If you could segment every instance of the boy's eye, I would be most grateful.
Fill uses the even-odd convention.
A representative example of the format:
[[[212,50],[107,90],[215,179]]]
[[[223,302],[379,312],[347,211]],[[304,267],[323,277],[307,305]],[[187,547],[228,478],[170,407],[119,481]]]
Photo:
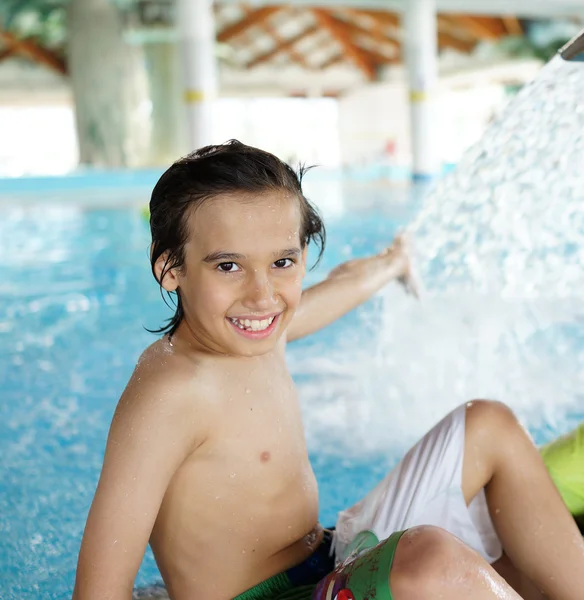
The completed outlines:
[[[295,262],[291,259],[287,258],[283,258],[278,260],[273,263],[277,268],[287,268],[291,266]]]
[[[232,262],[227,262],[219,264],[217,268],[221,271],[227,273],[231,273],[236,272],[240,270],[238,265],[236,263]]]

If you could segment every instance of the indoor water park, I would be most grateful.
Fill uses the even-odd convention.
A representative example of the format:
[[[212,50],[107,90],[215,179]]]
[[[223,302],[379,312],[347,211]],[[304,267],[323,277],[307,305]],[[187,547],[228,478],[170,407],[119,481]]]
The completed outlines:
[[[207,0],[2,0],[0,7],[0,254],[6,267],[0,298],[0,600],[191,599],[436,600],[441,597],[574,600],[584,578],[584,363],[584,0],[305,0],[294,2]],[[435,527],[464,542],[485,568],[454,573],[460,595],[439,591],[428,566],[429,590],[412,597],[399,583],[407,538],[418,527]],[[567,553],[560,571],[540,546]],[[453,420],[463,418],[456,447]],[[180,455],[183,431],[192,445]],[[491,470],[473,487],[484,463]],[[185,384],[173,408],[173,389]],[[378,575],[374,588],[364,571]]]

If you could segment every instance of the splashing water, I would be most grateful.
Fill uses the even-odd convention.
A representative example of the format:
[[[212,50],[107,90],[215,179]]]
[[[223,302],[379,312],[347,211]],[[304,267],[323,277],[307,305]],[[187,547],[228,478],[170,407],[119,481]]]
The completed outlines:
[[[584,189],[584,102],[581,97],[584,81],[584,64],[566,62],[558,56],[543,68],[535,82],[523,89],[505,113],[489,128],[481,141],[463,159],[454,174],[444,179],[427,201],[412,228],[418,240],[424,281],[431,290],[439,292],[493,294],[508,299],[571,298],[584,291]]]
[[[301,396],[306,409],[308,437],[322,450],[343,453],[386,451],[411,444],[451,408],[471,398],[488,397],[508,402],[527,426],[555,435],[573,425],[574,411],[581,411],[584,383],[584,304],[579,296],[584,292],[584,110],[584,64],[566,62],[558,56],[543,68],[536,81],[524,88],[479,142],[466,154],[454,173],[444,179],[427,198],[422,209],[410,228],[415,240],[419,268],[426,291],[418,304],[391,285],[376,300],[380,303],[361,320],[370,334],[346,342],[338,354],[309,365],[297,360],[294,369],[327,372],[327,385],[302,385]]]

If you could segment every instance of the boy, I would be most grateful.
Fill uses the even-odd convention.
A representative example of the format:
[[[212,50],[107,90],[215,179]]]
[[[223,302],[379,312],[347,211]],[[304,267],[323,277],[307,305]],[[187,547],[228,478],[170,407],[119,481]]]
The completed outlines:
[[[501,404],[478,401],[451,413],[417,444],[397,467],[366,499],[340,515],[334,534],[318,525],[318,491],[306,450],[298,402],[284,356],[286,342],[313,333],[361,303],[394,278],[411,283],[409,262],[401,239],[380,255],[343,264],[325,281],[301,293],[308,243],[316,240],[322,253],[325,237],[323,223],[302,192],[300,177],[273,155],[234,141],[221,146],[206,147],[172,165],[157,184],[151,198],[152,272],[164,290],[176,294],[177,308],[164,337],[145,350],[115,412],[109,436],[102,472],[82,542],[74,594],[74,600],[130,600],[135,576],[149,541],[171,600],[357,599],[403,600],[519,598],[489,564],[501,557],[501,543],[508,556],[505,573],[511,578],[522,572],[553,600],[577,600],[584,590],[584,545],[533,446],[510,412]],[[471,548],[437,526],[450,530]]]

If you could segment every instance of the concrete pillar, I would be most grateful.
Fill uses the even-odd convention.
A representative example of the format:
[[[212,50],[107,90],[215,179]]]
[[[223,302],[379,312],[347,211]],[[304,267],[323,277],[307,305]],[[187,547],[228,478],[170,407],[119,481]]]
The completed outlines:
[[[217,91],[217,74],[215,54],[216,32],[212,0],[179,0],[177,13],[183,84],[183,98],[186,108],[189,150],[194,150],[202,146],[217,142],[213,135],[213,106]]]
[[[176,43],[171,40],[163,40],[144,44],[148,70],[152,108],[151,161],[152,165],[168,165],[189,151],[189,147],[183,137],[185,126],[181,96],[182,86],[178,56],[178,49]]]
[[[412,171],[414,179],[429,179],[439,174],[441,168],[435,131],[434,95],[438,79],[437,42],[437,23],[436,0],[406,0],[403,17],[404,54],[408,71],[410,98],[411,141],[413,158]]]
[[[71,84],[74,98],[81,163],[104,167],[140,167],[148,163],[150,140],[150,105],[148,83],[143,50],[141,46],[127,44],[124,38],[123,18],[120,12],[110,0],[71,0],[68,4],[68,60]]]

